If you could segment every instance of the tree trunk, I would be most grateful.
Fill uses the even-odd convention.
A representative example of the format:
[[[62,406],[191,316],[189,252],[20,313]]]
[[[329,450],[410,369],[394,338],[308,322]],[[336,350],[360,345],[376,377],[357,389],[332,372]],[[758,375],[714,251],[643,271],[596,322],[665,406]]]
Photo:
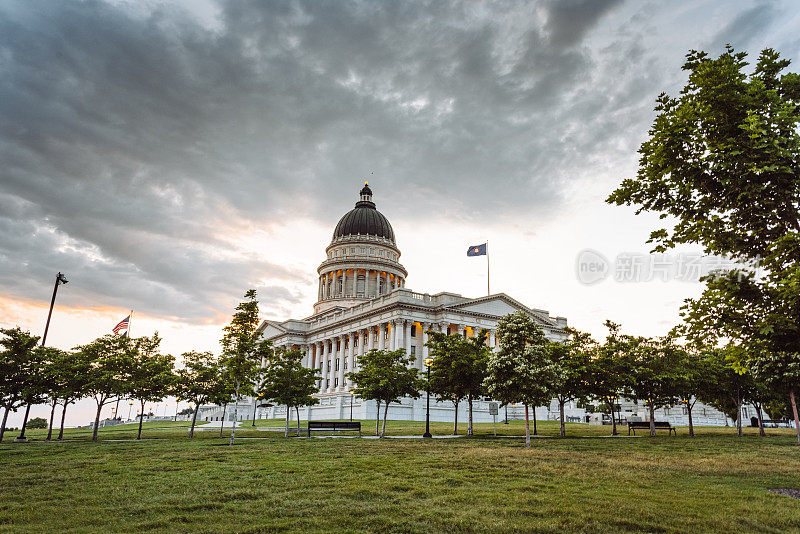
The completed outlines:
[[[741,406],[742,406],[741,402],[737,401],[737,436],[740,437],[742,436],[742,411]]]
[[[53,425],[54,415],[55,409],[57,405],[57,399],[55,399],[52,405],[48,428],[48,433],[46,439],[46,441],[50,441],[52,437]]]
[[[380,409],[381,401],[377,399],[376,404],[376,436],[380,436]]]
[[[687,408],[689,427],[689,433],[690,437],[694,437],[693,419],[692,414],[693,402],[692,404],[690,400],[687,400],[686,405],[687,403]]]
[[[528,406],[529,405],[525,404],[525,421],[526,421],[525,425],[526,447],[530,447],[531,445],[530,434],[529,415],[529,411]]]
[[[0,441],[1,443],[5,432],[8,415],[11,408],[10,404],[6,407],[2,423],[0,426]]]
[[[385,437],[386,422],[388,415],[389,401],[387,401],[386,403],[385,401],[384,412],[383,423],[380,437],[382,438]]]
[[[564,410],[565,401],[560,399],[559,398],[560,426],[560,436],[565,438],[565,417],[564,413],[565,409]]]
[[[62,411],[62,414],[60,424],[59,434],[57,440],[63,440],[64,425],[65,421],[65,416],[69,402],[69,399],[64,399],[64,407]]]
[[[94,425],[92,441],[97,441],[99,421],[102,408],[104,403],[98,402],[98,403],[95,420]]]
[[[473,400],[471,394],[468,398],[469,415],[468,418],[468,436],[473,436]]]
[[[140,403],[141,407],[138,429],[137,440],[141,440],[142,429],[144,414],[145,401],[141,401]]]
[[[297,431],[296,436],[299,437],[300,437],[300,421],[299,410],[299,406],[295,406],[296,413],[297,419]]]
[[[790,396],[790,401],[792,406],[795,423],[797,435],[798,437],[798,441],[797,445],[800,445],[800,419],[798,416],[798,412],[796,403],[795,392],[795,388],[790,388],[789,392]]]
[[[193,435],[196,423],[196,419],[199,411],[200,404],[199,401],[196,405],[193,415],[192,421],[190,429],[190,433],[189,435],[190,439],[193,438]]]
[[[459,402],[455,401],[453,401],[454,405],[454,422],[453,435],[458,435],[458,410]]]
[[[652,402],[649,402],[650,426],[650,436],[655,438],[656,434],[655,427],[655,423],[654,406]]]
[[[285,438],[288,438],[289,424],[290,412],[290,408],[287,404],[286,408],[285,429]]]
[[[533,426],[533,435],[538,435],[537,422],[536,412],[535,410],[536,406],[533,406],[532,412]]]
[[[609,405],[611,409],[612,429],[612,436],[614,436],[618,435],[616,420],[614,414],[614,404],[612,400],[607,397],[606,401]]]
[[[230,445],[233,446],[235,439],[235,435],[236,421],[238,413],[238,401],[240,400],[239,393],[239,385],[237,382],[235,390],[235,398],[234,411],[232,425],[232,429],[230,439]]]
[[[25,433],[31,405],[27,404],[20,435],[17,439],[22,440],[26,439],[25,438]]]
[[[760,403],[753,402],[753,404],[757,412],[757,416],[759,428],[759,437],[766,437],[766,435],[763,424],[762,415],[762,407]]]
[[[227,403],[223,406],[223,411],[221,419],[221,425],[219,437],[223,437],[224,424],[227,407]]]
[[[253,420],[252,426],[254,427],[256,426],[257,408],[257,400],[258,399],[254,398],[253,418]]]

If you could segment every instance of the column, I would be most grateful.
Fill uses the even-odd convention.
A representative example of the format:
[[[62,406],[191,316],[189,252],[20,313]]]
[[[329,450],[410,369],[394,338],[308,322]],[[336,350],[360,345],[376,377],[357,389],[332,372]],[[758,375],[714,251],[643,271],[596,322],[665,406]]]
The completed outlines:
[[[385,337],[384,339],[385,323],[380,323],[377,327],[377,333],[378,337],[377,342],[377,349],[381,350],[385,348]]]
[[[327,348],[326,344],[326,340],[319,341],[320,349],[319,356],[319,360],[317,363],[317,367],[321,376],[319,390],[322,393],[325,389],[325,384],[326,372],[325,363]]]
[[[367,330],[367,346],[363,348],[362,354],[374,348],[374,327],[370,326]]]
[[[431,323],[425,322],[421,323],[422,327],[422,337],[421,335],[422,345],[421,356],[422,368],[424,368],[424,361],[429,355],[429,349],[425,344],[429,341],[428,331],[431,326]]]
[[[357,288],[358,274],[358,270],[353,268],[352,294],[352,296],[355,297],[357,296]]]
[[[491,349],[494,349],[495,347],[496,340],[495,335],[495,331],[490,329],[489,334],[488,344]]]
[[[344,364],[347,352],[353,348],[348,335],[344,335],[340,337],[340,350],[337,354],[337,358],[339,359],[339,368],[336,377],[338,380],[338,385],[336,388],[337,391],[342,391],[344,388]],[[349,344],[346,350],[345,348],[345,343]]]
[[[318,301],[323,299],[322,298],[323,278],[321,275],[319,278],[318,297]]]
[[[352,332],[349,335],[349,348],[347,356],[348,359],[347,364],[347,372],[354,372],[354,357],[356,353],[355,344],[356,337],[356,333]],[[347,388],[343,383],[343,390],[348,391],[350,385],[350,381],[348,378],[347,383]]]
[[[397,321],[392,319],[389,323],[389,350],[392,351],[396,349],[397,325]]]
[[[406,350],[407,355],[410,355],[411,349],[411,329],[412,321],[406,321],[404,325],[403,332],[403,346]]]

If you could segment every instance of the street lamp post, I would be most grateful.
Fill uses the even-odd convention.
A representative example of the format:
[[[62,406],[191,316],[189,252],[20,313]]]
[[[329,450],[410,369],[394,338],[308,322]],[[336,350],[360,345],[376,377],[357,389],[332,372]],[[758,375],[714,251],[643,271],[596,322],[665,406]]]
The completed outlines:
[[[352,389],[349,391],[351,395],[350,414],[350,420],[352,423],[353,419],[353,414],[354,394],[354,390]]]
[[[68,283],[68,282],[64,275],[60,272],[58,272],[56,278],[50,306],[45,328],[42,339],[41,346],[44,347],[46,342],[47,335],[58,288],[59,285]],[[31,405],[27,404],[20,435],[13,441],[19,442],[26,442],[28,441],[25,435],[26,426],[30,411]]]
[[[429,357],[424,359],[427,370],[426,393],[426,430],[424,434],[423,433],[423,438],[432,438],[432,434],[430,432],[430,369],[433,359]]]
[[[129,411],[128,418],[126,419],[130,420],[131,416],[131,412],[133,403],[131,400],[129,403]]]

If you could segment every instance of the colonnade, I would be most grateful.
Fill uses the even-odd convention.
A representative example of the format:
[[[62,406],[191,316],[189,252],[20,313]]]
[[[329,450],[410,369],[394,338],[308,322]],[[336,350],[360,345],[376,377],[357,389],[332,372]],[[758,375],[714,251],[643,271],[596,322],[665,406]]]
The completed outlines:
[[[391,292],[393,289],[405,287],[405,281],[402,276],[375,269],[346,269],[328,272],[319,277],[318,301],[334,298],[347,297],[370,298]]]
[[[483,327],[457,323],[423,322],[400,318],[370,326],[334,335],[308,344],[294,345],[306,354],[303,362],[306,367],[318,369],[322,378],[319,385],[319,393],[346,392],[353,386],[344,375],[358,369],[358,358],[372,349],[394,350],[404,348],[407,354],[414,356],[414,367],[424,370],[424,361],[429,355],[429,349],[424,345],[429,341],[429,331],[444,333],[465,333],[469,327],[475,336]],[[495,330],[490,329],[488,343],[493,349],[496,345]],[[292,348],[288,345],[283,348]],[[412,327],[415,331],[413,337]]]

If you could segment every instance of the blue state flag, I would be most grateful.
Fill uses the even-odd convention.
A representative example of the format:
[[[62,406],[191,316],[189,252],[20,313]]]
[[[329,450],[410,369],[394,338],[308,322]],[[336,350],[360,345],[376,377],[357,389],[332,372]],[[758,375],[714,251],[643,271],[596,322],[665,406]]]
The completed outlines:
[[[467,256],[470,257],[476,256],[487,255],[487,243],[475,245],[469,247],[467,252]]]

